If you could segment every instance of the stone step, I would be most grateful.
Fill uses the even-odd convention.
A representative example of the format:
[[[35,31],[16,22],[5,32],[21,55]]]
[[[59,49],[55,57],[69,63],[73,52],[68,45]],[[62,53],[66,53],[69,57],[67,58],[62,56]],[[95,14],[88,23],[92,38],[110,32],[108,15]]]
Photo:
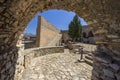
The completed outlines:
[[[107,35],[107,38],[112,39],[119,39],[120,37],[117,35]]]
[[[90,60],[94,60],[93,59],[92,55],[86,55],[85,58],[86,60],[86,58]]]
[[[91,66],[93,65],[93,60],[92,60],[85,58],[85,62]]]
[[[93,54],[91,53],[86,54],[89,56],[93,56]]]

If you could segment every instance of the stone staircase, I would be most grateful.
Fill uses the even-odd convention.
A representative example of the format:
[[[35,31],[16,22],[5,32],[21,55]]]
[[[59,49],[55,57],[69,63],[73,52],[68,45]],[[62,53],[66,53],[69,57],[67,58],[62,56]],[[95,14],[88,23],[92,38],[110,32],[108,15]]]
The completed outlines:
[[[73,46],[75,49],[79,47],[80,46],[84,47],[83,48],[83,52],[85,53],[84,56],[84,61],[88,64],[92,66],[93,64],[93,53],[97,48],[97,46],[92,44],[78,43],[74,44],[73,45]]]
[[[90,65],[92,66],[93,64],[93,54],[91,53],[89,53],[85,55],[85,62]]]

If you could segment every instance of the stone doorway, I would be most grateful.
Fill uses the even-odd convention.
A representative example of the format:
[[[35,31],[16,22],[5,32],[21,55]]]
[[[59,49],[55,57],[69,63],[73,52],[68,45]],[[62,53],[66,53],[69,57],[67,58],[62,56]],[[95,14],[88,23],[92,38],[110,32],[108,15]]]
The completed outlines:
[[[92,77],[93,75],[93,80],[118,80],[120,79],[118,71],[120,70],[119,66],[120,64],[120,57],[119,59],[120,53],[119,55],[120,49],[119,51],[120,45],[119,47],[120,41],[120,28],[119,30],[120,24],[120,14],[119,16],[120,10],[119,11],[120,5],[120,1],[118,0],[112,1],[114,0],[106,0],[102,1],[92,0],[74,0],[76,1],[70,0],[44,0],[46,1],[40,0],[20,0],[22,1],[14,0],[10,0],[12,1],[7,0],[8,1],[4,0],[0,1],[1,6],[0,13],[0,60],[0,76],[1,74],[0,79],[3,80],[7,80],[11,79],[12,80],[16,80],[13,78],[16,78],[15,73],[16,70],[18,69],[22,70],[22,67],[21,69],[16,67],[17,61],[19,56],[18,55],[18,49],[16,46],[16,44],[19,38],[19,36],[24,30],[27,24],[35,14],[39,11],[41,12],[50,9],[62,9],[75,12],[80,16],[84,18],[88,23],[89,24],[93,25],[93,33],[97,38],[98,36],[98,40],[96,40],[97,44],[99,45],[97,49],[96,53],[94,56],[94,61],[93,72]]]

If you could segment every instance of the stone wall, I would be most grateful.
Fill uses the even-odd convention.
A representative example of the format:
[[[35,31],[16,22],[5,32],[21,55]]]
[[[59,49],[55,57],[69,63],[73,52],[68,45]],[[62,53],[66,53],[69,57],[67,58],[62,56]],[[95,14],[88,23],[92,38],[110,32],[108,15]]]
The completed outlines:
[[[112,49],[111,49],[107,47],[101,45],[97,47],[97,51],[94,53],[94,62],[93,66],[94,68],[92,72],[93,73],[92,78],[92,80],[120,80],[120,56],[119,58],[120,54],[119,50],[114,49],[116,48]]]
[[[70,40],[72,40],[69,35],[68,32],[68,30],[61,30],[62,38],[62,43],[66,43]]]
[[[57,35],[53,38],[54,39],[50,41],[46,46],[46,47],[51,46],[61,46],[61,44],[62,34],[59,34]]]
[[[5,54],[0,54],[0,72],[1,70],[0,75],[0,80],[11,80],[9,79],[14,80],[21,80],[22,79],[22,75],[24,71],[24,45],[19,44],[19,45],[16,46],[18,47],[14,47],[14,46],[10,48],[9,48],[3,52],[5,52]],[[10,52],[7,52],[7,50],[10,50]]]
[[[8,79],[14,80],[15,77],[14,74],[15,76],[16,66],[18,56],[17,52],[18,54],[18,49],[16,47],[12,47],[8,49],[11,51],[9,52],[3,51],[6,52],[2,55],[1,53],[0,58],[0,80],[10,80]]]
[[[24,49],[20,47],[17,48],[19,48],[18,53],[18,57],[16,61],[17,61],[15,67],[15,75],[14,80],[22,80],[23,75],[22,75],[24,71]]]
[[[85,26],[83,26],[82,31],[82,42],[91,44],[95,44],[95,38],[94,40],[95,36],[94,37],[93,33],[91,29],[91,26],[89,25]]]
[[[97,50],[97,45],[90,44],[80,43],[76,43],[78,44],[73,44],[74,47],[83,46],[83,47],[86,51],[90,51],[91,52]]]
[[[17,57],[15,68],[16,66],[15,75],[14,79],[17,80],[21,80],[23,76],[22,75],[24,71],[24,44],[22,44],[23,34],[20,36],[19,35],[19,39],[16,46],[17,46],[18,50],[18,59]],[[17,54],[17,53],[16,52],[16,54]]]
[[[10,80],[8,79],[15,80],[22,80],[25,68],[27,68],[27,65],[29,65],[29,63],[33,58],[45,55],[57,53],[62,53],[64,52],[64,48],[62,47],[53,47],[39,48],[35,48],[23,50],[23,48],[17,47],[18,48],[14,47],[10,47],[12,48],[8,50],[12,50],[8,53],[6,53],[2,56],[0,56],[0,69],[1,71],[0,76],[0,80]],[[7,64],[4,64],[6,63],[5,60],[7,60]],[[3,64],[5,65],[1,65],[1,63],[5,63]]]
[[[58,43],[57,39],[55,42],[54,37],[55,39],[58,35],[59,37],[60,31],[51,24],[45,19],[43,17],[39,16],[38,21],[37,34],[37,38],[36,43],[37,47],[43,47],[48,46],[48,43],[50,47],[51,46],[55,46],[56,46],[57,42]],[[54,45],[52,44],[50,45],[49,43],[50,43],[54,40],[55,45],[54,43]],[[60,40],[61,40],[61,39],[60,38]]]
[[[17,64],[18,54],[18,50],[16,46],[16,44],[19,38],[19,35],[22,34],[26,27],[28,23],[35,15],[39,10],[41,12],[50,9],[62,9],[76,12],[78,15],[86,20],[88,24],[93,24],[92,29],[93,27],[93,32],[98,38],[97,42],[96,42],[99,47],[97,47],[97,55],[93,55],[96,57],[98,57],[99,58],[94,58],[93,75],[93,80],[120,80],[119,78],[120,74],[119,72],[120,70],[117,71],[115,70],[116,68],[111,67],[110,64],[114,64],[120,66],[120,14],[120,0],[0,0],[0,47],[0,80],[14,80],[15,67]],[[105,62],[106,60],[103,61],[103,58],[110,60],[110,63],[108,60],[106,64]],[[105,47],[105,50],[103,51],[102,47]],[[108,36],[112,35],[112,39]],[[109,71],[111,76],[108,75]],[[17,68],[18,71],[21,68]],[[117,37],[117,38],[114,37],[118,36]],[[99,57],[102,56],[104,57]]]
[[[60,46],[56,47],[50,47],[38,48],[26,49],[25,52],[25,67],[26,69],[32,59],[36,57],[42,56],[50,54],[59,53],[64,53],[64,47]]]

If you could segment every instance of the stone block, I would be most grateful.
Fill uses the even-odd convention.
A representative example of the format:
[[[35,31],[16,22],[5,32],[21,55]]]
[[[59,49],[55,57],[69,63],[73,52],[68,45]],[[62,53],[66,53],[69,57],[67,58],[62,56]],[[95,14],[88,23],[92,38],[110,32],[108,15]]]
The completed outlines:
[[[114,78],[106,77],[104,78],[102,79],[104,80],[117,80]]]
[[[105,65],[105,67],[109,67],[109,64],[103,63],[100,64],[104,65],[102,66],[102,70]]]
[[[94,70],[92,71],[93,75],[96,75],[96,77],[100,77],[100,76],[99,72],[101,71],[96,71]]]
[[[115,50],[113,50],[113,53],[117,55],[118,56],[120,56],[120,52]]]
[[[0,54],[0,62],[3,58]]]
[[[117,79],[118,80],[120,80],[120,75],[119,74],[115,74],[115,75]]]
[[[0,80],[5,80],[6,76],[2,74]]]
[[[8,74],[14,75],[14,74],[15,69],[13,65],[9,70],[10,73]]]
[[[90,80],[100,80],[98,77],[92,76],[92,79]]]
[[[106,76],[114,79],[115,77],[114,73],[108,69],[103,69],[104,75]]]
[[[9,53],[5,53],[3,56],[4,60],[5,59],[7,58],[7,54]]]
[[[111,59],[110,59],[106,57],[100,57],[96,56],[95,59],[99,61],[99,62],[106,63],[106,64],[111,63]]]
[[[113,59],[119,62],[120,62],[120,57],[116,56],[113,56]]]
[[[120,68],[120,66],[116,64],[110,64],[109,66],[116,72],[118,72]]]
[[[7,62],[6,67],[6,69],[10,69],[12,65],[12,63],[11,62]]]

